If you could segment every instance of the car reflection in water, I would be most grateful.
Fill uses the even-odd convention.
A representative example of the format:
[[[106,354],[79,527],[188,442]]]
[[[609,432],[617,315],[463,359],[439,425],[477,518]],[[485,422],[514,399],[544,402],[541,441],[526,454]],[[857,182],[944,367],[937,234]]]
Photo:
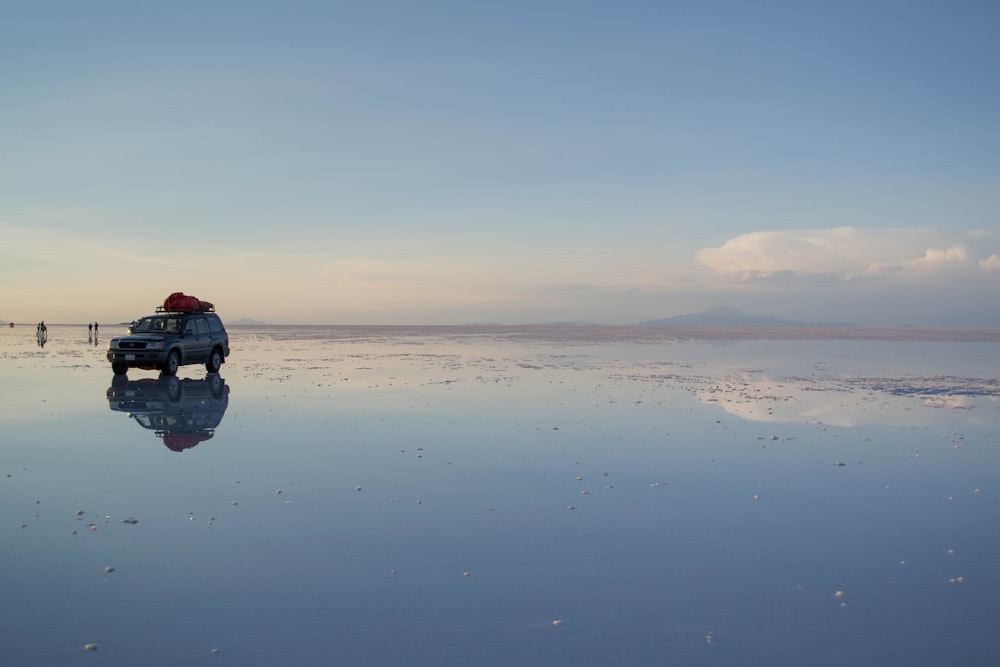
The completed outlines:
[[[181,452],[213,437],[216,429],[221,422],[228,406],[230,388],[216,372],[200,380],[186,379],[163,375],[157,378],[147,378],[131,381],[124,375],[115,376],[107,393],[110,410],[125,412],[143,427],[154,432],[171,451]]]

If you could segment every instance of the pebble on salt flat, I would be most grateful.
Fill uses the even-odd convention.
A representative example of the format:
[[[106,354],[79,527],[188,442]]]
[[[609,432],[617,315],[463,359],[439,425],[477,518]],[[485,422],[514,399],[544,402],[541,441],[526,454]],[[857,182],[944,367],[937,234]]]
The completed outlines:
[[[83,646],[84,650],[89,651],[95,651],[99,648],[96,644],[90,643],[88,643]]]
[[[104,572],[109,573],[111,573],[115,571],[115,568],[111,566],[107,566],[104,568]]]

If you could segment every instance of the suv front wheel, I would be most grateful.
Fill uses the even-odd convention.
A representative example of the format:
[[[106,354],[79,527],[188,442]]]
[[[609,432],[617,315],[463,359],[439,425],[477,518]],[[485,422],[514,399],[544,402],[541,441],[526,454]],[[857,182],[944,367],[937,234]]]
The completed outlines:
[[[222,350],[216,346],[212,350],[206,362],[206,368],[208,373],[218,373],[223,362],[223,357]]]
[[[162,373],[166,375],[175,375],[180,365],[180,353],[176,350],[171,350],[168,354],[162,368]]]

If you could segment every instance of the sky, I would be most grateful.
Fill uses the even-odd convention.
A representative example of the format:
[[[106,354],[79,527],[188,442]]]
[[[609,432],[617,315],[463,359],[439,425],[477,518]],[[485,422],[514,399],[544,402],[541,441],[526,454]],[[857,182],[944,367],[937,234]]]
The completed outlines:
[[[0,26],[0,321],[130,322],[178,290],[213,302],[225,320],[251,319],[278,324],[636,323],[727,305],[754,315],[875,326],[1000,326],[1000,3],[992,1],[688,2],[511,0],[499,2],[412,1],[54,1],[7,4]]]

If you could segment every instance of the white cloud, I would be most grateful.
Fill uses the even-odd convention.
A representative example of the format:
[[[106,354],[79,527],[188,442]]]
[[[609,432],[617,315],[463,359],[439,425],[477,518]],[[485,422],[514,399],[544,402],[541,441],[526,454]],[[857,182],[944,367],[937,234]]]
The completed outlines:
[[[774,231],[762,231],[743,234],[727,241],[720,247],[703,249],[695,256],[700,263],[731,280],[780,282],[808,278],[813,280],[844,281],[875,279],[891,275],[939,275],[943,272],[954,273],[967,273],[985,269],[1000,269],[1000,255],[995,254],[985,257],[985,246],[994,240],[980,235],[971,243],[971,237],[947,238],[939,232],[908,229],[890,229],[878,230],[842,227],[830,229]]]

